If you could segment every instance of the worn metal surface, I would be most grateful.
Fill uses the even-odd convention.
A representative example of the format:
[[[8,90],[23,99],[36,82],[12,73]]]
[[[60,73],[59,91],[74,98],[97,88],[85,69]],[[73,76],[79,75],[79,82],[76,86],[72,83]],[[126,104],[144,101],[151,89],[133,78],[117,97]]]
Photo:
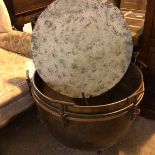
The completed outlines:
[[[115,144],[126,132],[129,129],[139,112],[138,106],[144,94],[144,87],[142,74],[139,69],[135,65],[131,65],[123,80],[115,87],[109,92],[100,96],[91,99],[87,99],[89,105],[85,106],[82,105],[83,100],[78,100],[64,96],[52,90],[47,88],[48,87],[40,78],[36,72],[33,78],[32,87],[32,95],[36,102],[39,110],[43,117],[52,134],[59,140],[65,144],[72,147],[83,149],[96,149],[101,147],[106,148],[111,146]]]

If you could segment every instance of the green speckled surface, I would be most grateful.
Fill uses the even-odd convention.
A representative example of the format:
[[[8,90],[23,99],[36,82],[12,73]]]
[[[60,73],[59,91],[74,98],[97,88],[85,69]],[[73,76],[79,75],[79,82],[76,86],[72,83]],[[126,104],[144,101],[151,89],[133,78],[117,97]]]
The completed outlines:
[[[132,54],[132,42],[131,35],[126,22],[121,13],[117,8],[110,4],[105,0],[93,1],[95,0],[58,0],[48,6],[48,7],[40,16],[36,24],[33,32],[32,45],[33,58],[36,69],[44,81],[53,89],[64,95],[81,98],[83,92],[86,97],[99,95],[107,91],[120,81],[124,75],[129,65]]]

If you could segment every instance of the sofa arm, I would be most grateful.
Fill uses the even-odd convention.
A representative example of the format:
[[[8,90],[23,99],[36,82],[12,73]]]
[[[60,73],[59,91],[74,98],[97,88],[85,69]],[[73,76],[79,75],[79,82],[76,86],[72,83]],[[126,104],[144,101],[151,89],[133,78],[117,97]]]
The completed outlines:
[[[13,52],[23,55],[27,57],[32,58],[31,47],[31,41],[32,35],[29,33],[23,32],[12,30],[11,32],[5,33],[0,33],[0,47]]]

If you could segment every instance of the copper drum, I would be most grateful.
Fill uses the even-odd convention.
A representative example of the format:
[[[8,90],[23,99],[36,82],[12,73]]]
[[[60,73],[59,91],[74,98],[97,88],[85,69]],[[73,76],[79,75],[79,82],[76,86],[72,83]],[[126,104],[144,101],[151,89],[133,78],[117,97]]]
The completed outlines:
[[[80,149],[91,150],[102,148],[106,148],[110,147],[118,142],[124,135],[132,125],[136,117],[140,113],[139,106],[144,94],[144,88],[143,77],[141,71],[135,65],[131,64],[128,70],[123,78],[117,85],[107,92],[101,95],[100,96],[80,99],[71,98],[60,94],[47,86],[40,77],[36,71],[33,77],[31,84],[31,89],[32,95],[36,103],[40,113],[42,117],[52,134],[56,139],[60,141],[64,144],[71,147]]]

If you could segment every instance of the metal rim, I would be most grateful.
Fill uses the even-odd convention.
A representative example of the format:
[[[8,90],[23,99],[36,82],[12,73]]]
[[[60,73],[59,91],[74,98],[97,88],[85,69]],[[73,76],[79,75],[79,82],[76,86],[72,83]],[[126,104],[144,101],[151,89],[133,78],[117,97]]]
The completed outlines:
[[[73,113],[65,111],[65,119],[75,121],[85,122],[100,121],[104,121],[114,119],[126,114],[127,113],[131,114],[129,116],[129,117],[133,115],[135,111],[134,110],[132,111],[131,111],[133,106],[134,108],[134,103],[133,103],[128,106],[122,109],[115,111],[107,113],[99,114],[87,114]],[[38,106],[45,111],[57,117],[62,118],[61,113],[60,113],[61,111],[62,110],[54,107],[46,107],[50,105],[48,105],[41,100],[37,97],[34,91],[32,91],[33,98],[35,95],[35,100]],[[137,103],[135,107],[137,108],[135,110],[137,110],[138,106],[138,105],[141,101],[143,97],[143,95],[141,95],[141,97],[139,101]],[[139,114],[134,115],[137,116]]]
[[[137,70],[139,72],[141,79],[140,77],[141,81],[141,83],[137,90],[132,94],[128,97],[118,101],[103,105],[99,105],[95,106],[96,105],[90,106],[82,106],[74,104],[74,103],[62,101],[60,100],[56,100],[52,99],[45,95],[39,90],[35,84],[34,77],[35,79],[36,71],[35,72],[32,79],[32,89],[33,89],[38,92],[40,96],[41,95],[44,98],[50,101],[51,102],[57,103],[58,104],[62,104],[68,106],[74,106],[76,108],[81,108],[81,107],[85,109],[90,108],[90,107],[93,108],[106,107],[114,105],[116,105],[122,102],[126,102],[127,100],[136,96],[139,94],[143,94],[144,93],[144,89],[143,89],[140,93],[139,91],[143,88],[144,88],[144,84],[142,81],[143,81],[143,77],[142,73],[138,67],[136,65],[132,64]]]

